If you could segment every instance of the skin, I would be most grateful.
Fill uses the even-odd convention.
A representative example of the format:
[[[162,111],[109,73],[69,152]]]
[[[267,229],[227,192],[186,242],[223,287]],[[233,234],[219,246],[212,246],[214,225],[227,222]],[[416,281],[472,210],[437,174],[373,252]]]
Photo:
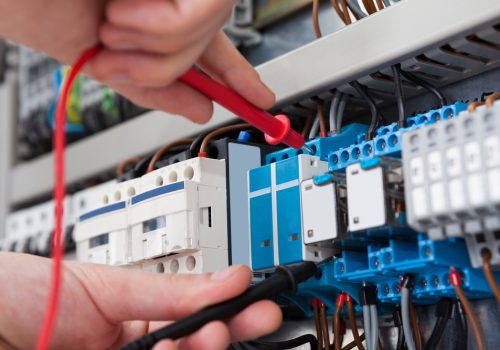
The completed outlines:
[[[232,45],[220,30],[236,0],[0,0],[0,36],[45,52],[64,63],[71,64],[86,49],[101,42],[103,49],[85,68],[85,72],[142,106],[184,116],[199,124],[208,121],[213,111],[212,102],[176,79],[196,63],[214,78],[235,90],[257,106],[268,110],[274,103],[274,95],[261,81],[257,73]],[[160,275],[138,271],[68,262],[64,264],[62,299],[51,347],[57,349],[113,349],[169,322],[182,318],[206,306],[239,295],[247,288],[251,278],[250,269],[238,265],[225,272],[198,276]],[[45,310],[51,270],[51,260],[19,254],[0,253],[0,348],[30,349],[34,347]],[[156,349],[225,349],[232,340],[253,339],[275,330],[281,322],[280,308],[269,301],[261,301],[249,307],[231,320],[210,323],[189,337],[176,342],[165,341],[157,345]]]
[[[257,73],[232,45],[220,29],[230,12],[235,0],[55,0],[0,0],[0,35],[9,39],[43,51],[65,63],[71,64],[86,49],[100,43],[104,43],[104,48],[96,58],[87,65],[86,73],[116,90],[136,103],[145,107],[182,115],[196,122],[201,123],[208,121],[213,111],[213,103],[197,92],[176,79],[196,63],[213,77],[237,91],[255,105],[268,110],[275,102],[274,95],[261,81]]]
[[[247,267],[238,265],[216,273],[199,275],[164,275],[137,270],[71,262],[66,262],[64,266],[62,291],[57,322],[51,345],[52,349],[72,349],[77,344],[77,349],[116,349],[148,332],[159,328],[172,321],[183,318],[209,305],[223,301],[241,294],[248,286],[251,279],[251,272]],[[44,316],[50,281],[51,263],[49,259],[22,254],[2,252],[0,256],[0,320],[0,348],[13,349],[33,349]],[[154,350],[193,349],[226,349],[232,341],[254,339],[277,329],[281,322],[281,312],[277,305],[269,301],[261,301],[250,306],[233,318],[224,322],[211,322],[190,336],[176,342],[166,341],[157,344]]]

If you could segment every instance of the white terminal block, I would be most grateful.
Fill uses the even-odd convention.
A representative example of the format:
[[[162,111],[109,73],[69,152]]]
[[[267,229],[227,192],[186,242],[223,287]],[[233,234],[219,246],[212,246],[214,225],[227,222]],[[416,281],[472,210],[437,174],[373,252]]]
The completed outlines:
[[[87,193],[79,196],[79,200],[83,198],[88,198],[90,202],[88,205],[95,208],[88,212],[79,216],[74,232],[74,236],[77,246],[77,256],[79,261],[101,264],[116,265],[123,265],[129,263],[130,249],[130,232],[128,224],[128,200],[136,194],[139,180],[135,179],[124,182],[108,184],[101,187],[99,191]],[[94,206],[94,200],[100,201],[100,205]]]
[[[131,229],[131,262],[138,263],[146,260],[168,255],[189,252],[193,253],[205,249],[218,250],[223,259],[224,263],[220,268],[228,265],[227,199],[226,194],[225,161],[206,158],[194,158],[162,168],[143,176],[140,180],[140,193],[132,198],[129,213],[129,222]]]
[[[314,179],[309,179],[301,183],[302,218],[303,232],[303,239],[305,244],[322,244],[331,245],[333,240],[338,237],[337,193],[336,184],[332,182],[318,186],[314,184]]]
[[[368,169],[363,169],[359,163],[347,167],[346,171],[347,193],[348,217],[348,229],[352,232],[370,229],[386,225],[388,222],[388,208],[385,193],[385,187],[384,170],[382,166],[378,166]]]

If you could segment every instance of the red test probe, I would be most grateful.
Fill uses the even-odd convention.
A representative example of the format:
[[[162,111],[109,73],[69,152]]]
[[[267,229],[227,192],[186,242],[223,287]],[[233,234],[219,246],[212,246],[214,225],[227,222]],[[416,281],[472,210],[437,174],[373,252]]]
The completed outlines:
[[[263,132],[268,143],[272,145],[283,143],[296,149],[304,148],[311,153],[311,151],[304,143],[304,137],[291,128],[290,121],[287,116],[281,114],[274,117],[265,111],[255,106],[234,91],[211,78],[207,75],[193,67],[178,79],[185,83],[228,110],[234,113],[239,117]]]

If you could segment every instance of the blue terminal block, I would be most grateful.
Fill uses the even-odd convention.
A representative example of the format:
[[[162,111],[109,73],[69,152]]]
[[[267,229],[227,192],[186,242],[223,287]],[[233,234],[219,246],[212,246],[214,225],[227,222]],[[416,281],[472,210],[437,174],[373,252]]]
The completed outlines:
[[[328,157],[329,171],[344,171],[347,166],[364,159],[368,159],[379,156],[401,157],[402,134],[409,131],[428,125],[435,123],[440,120],[445,120],[456,116],[461,112],[467,109],[468,104],[460,102],[455,102],[457,103],[414,116],[406,118],[407,126],[400,130],[396,122],[389,125],[380,127],[377,129],[375,137],[371,140],[358,142],[329,153]]]
[[[250,246],[251,264],[253,270],[263,270],[272,268],[276,265],[293,263],[308,260],[319,261],[327,257],[331,250],[315,246],[303,244],[300,182],[326,172],[327,168],[326,162],[320,161],[318,157],[307,155],[298,156],[250,170],[248,177],[250,229],[251,242]]]
[[[321,160],[326,161],[329,153],[343,147],[346,147],[356,142],[359,136],[365,134],[369,128],[365,124],[353,123],[344,127],[339,134],[333,136],[316,138],[305,143],[312,150],[312,154],[304,150],[298,150],[291,148],[287,148],[267,155],[265,160],[267,165],[268,164],[294,157],[303,153],[319,157]]]

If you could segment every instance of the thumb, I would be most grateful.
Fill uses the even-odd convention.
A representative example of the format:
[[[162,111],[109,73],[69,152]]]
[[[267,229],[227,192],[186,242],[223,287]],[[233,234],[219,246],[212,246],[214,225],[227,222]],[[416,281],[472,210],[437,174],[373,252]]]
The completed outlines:
[[[238,296],[246,290],[251,280],[251,272],[248,267],[241,265],[236,265],[215,273],[198,275],[167,274],[163,275],[149,272],[105,266],[76,263],[67,265],[84,286],[93,302],[108,320],[115,323],[131,320],[174,320],[185,317],[207,306]]]

